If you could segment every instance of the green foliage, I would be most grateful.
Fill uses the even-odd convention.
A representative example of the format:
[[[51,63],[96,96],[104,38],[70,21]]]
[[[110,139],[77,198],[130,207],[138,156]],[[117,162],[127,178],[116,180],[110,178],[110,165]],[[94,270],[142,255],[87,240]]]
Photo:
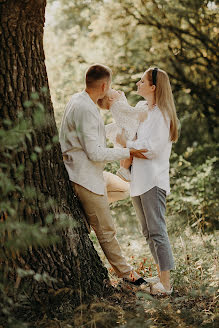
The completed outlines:
[[[202,230],[211,230],[219,228],[218,223],[219,204],[218,203],[218,160],[216,156],[216,145],[212,144],[211,146],[207,145],[196,145],[196,147],[188,147],[185,153],[181,155],[173,154],[171,162],[171,175],[172,191],[168,201],[168,214],[173,216],[185,223],[189,223],[192,227],[196,227]]]
[[[105,45],[110,42],[110,47],[106,45],[104,53],[106,62],[114,68],[116,77],[116,83],[125,87],[125,91],[130,92],[135,88],[133,83],[138,78],[137,74],[142,74],[149,65],[156,65],[166,70],[170,75],[178,108],[183,111],[182,116],[192,110],[197,112],[198,118],[205,117],[210,135],[214,138],[213,132],[216,127],[216,105],[218,101],[217,90],[217,74],[218,68],[217,55],[218,31],[216,27],[218,18],[218,9],[216,5],[210,5],[209,1],[177,1],[173,0],[137,1],[112,1],[103,4],[100,13],[90,26],[92,30],[91,36],[94,41],[105,40]]]
[[[48,56],[47,63],[48,70],[51,81],[51,92],[55,102],[56,119],[59,126],[66,102],[71,94],[81,90],[84,86],[84,73],[89,64],[96,62],[101,62],[113,68],[113,86],[125,91],[130,103],[134,104],[139,99],[135,93],[136,88],[135,84],[147,67],[151,65],[156,65],[166,70],[169,74],[174,93],[176,105],[181,125],[181,134],[179,140],[174,146],[174,151],[171,162],[171,174],[172,192],[169,198],[168,207],[169,214],[173,215],[177,214],[183,223],[189,222],[195,227],[211,230],[217,227],[217,177],[216,166],[217,162],[216,143],[218,136],[216,106],[218,99],[217,84],[217,73],[218,69],[217,56],[218,50],[217,46],[218,30],[216,22],[218,17],[218,2],[213,2],[196,0],[188,1],[174,0],[111,1],[75,1],[70,3],[66,1],[60,3],[53,12],[54,17],[49,18],[50,24],[46,30],[46,52]],[[130,225],[134,214],[130,198],[111,205],[113,215],[123,221],[130,217]],[[108,163],[105,169],[115,173],[118,168],[119,163]],[[51,45],[49,39],[52,35],[56,38],[56,48],[50,49]],[[54,51],[59,61],[59,65],[53,63]],[[104,114],[106,124],[110,121],[109,113]],[[57,71],[61,74],[59,79],[52,78]],[[79,19],[77,12],[83,13]]]
[[[155,64],[168,72],[172,84],[177,107],[182,125],[182,136],[176,148],[177,153],[184,151],[194,141],[209,142],[218,140],[217,116],[216,111],[218,102],[217,81],[218,63],[217,59],[218,51],[218,30],[217,26],[218,14],[218,3],[200,0],[184,1],[167,0],[121,1],[109,0],[111,1],[91,1],[72,2],[64,1],[64,7],[61,2],[55,14],[56,20],[55,26],[56,34],[62,35],[61,44],[62,63],[60,62],[63,77],[57,81],[63,100],[76,90],[80,90],[83,86],[84,73],[89,64],[96,62],[102,62],[112,67],[114,76],[114,86],[126,92],[131,102],[136,102],[135,84],[147,67]],[[52,83],[56,83],[52,77],[56,70],[49,58],[47,64]],[[50,56],[49,49],[49,40],[46,44],[46,51]],[[55,86],[54,100],[57,101],[57,87]],[[58,109],[65,104],[58,99]],[[73,44],[73,50],[69,48],[69,44]],[[59,50],[57,45],[56,52],[59,57]],[[48,28],[48,37],[52,30]],[[78,12],[82,13],[79,19]]]

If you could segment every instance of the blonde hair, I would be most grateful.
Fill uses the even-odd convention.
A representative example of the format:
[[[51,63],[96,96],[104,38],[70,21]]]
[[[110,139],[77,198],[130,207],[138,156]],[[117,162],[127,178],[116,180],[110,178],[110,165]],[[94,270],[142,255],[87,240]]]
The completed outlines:
[[[166,117],[166,113],[170,119],[170,140],[175,143],[178,139],[178,120],[175,106],[171,87],[170,83],[169,78],[166,72],[158,68],[157,73],[156,80],[155,101],[157,105],[161,111],[165,119]],[[149,68],[146,72],[146,76],[149,81],[150,85],[153,85],[153,81],[152,74],[154,68]]]

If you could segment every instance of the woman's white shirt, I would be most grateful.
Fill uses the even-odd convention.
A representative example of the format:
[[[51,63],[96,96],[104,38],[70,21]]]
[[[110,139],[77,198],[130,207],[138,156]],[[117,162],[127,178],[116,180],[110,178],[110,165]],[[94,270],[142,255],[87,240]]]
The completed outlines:
[[[170,192],[169,173],[169,160],[172,146],[172,142],[169,140],[170,120],[167,116],[165,119],[157,105],[153,109],[148,111],[148,118],[140,124],[137,133],[137,139],[134,141],[127,141],[127,148],[146,149],[149,151],[145,154],[148,159],[142,159],[134,157],[133,160],[131,173],[130,194],[132,197],[141,195],[156,186],[164,190],[168,193]]]

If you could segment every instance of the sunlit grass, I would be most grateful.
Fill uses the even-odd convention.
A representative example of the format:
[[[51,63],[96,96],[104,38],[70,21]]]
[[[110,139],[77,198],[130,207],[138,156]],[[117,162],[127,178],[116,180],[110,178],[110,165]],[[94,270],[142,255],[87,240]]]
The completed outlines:
[[[174,293],[169,297],[162,298],[152,297],[141,293],[134,307],[135,315],[131,312],[125,313],[122,327],[194,327],[202,326],[205,327],[216,327],[217,323],[218,285],[219,280],[218,267],[218,233],[203,235],[200,231],[193,232],[189,226],[182,232],[179,225],[178,234],[171,234],[170,239],[174,255],[176,267],[172,272],[172,282],[174,289]],[[156,274],[156,268],[144,237],[141,235],[140,226],[135,218],[133,223],[137,227],[130,234],[130,227],[122,222],[118,219],[116,222],[117,230],[117,236],[124,254],[127,260],[142,276],[147,277]],[[122,282],[114,273],[106,259],[99,245],[93,232],[91,236],[95,246],[104,264],[108,268],[110,278],[114,286],[120,286]],[[167,218],[168,226],[171,226],[171,221]],[[175,231],[177,224],[175,221]]]

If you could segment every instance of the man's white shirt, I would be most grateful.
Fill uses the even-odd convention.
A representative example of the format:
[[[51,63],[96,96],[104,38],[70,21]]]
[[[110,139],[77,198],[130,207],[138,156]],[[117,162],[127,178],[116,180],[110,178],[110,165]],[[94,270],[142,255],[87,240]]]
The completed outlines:
[[[64,163],[69,175],[69,179],[74,182],[97,194],[103,195],[105,186],[104,187],[103,170],[104,166],[107,162],[129,158],[130,156],[130,152],[128,148],[107,148],[104,122],[96,105],[92,100],[87,92],[85,90],[81,92],[73,95],[66,107],[62,121],[60,131],[60,142],[63,156],[65,155]]]

